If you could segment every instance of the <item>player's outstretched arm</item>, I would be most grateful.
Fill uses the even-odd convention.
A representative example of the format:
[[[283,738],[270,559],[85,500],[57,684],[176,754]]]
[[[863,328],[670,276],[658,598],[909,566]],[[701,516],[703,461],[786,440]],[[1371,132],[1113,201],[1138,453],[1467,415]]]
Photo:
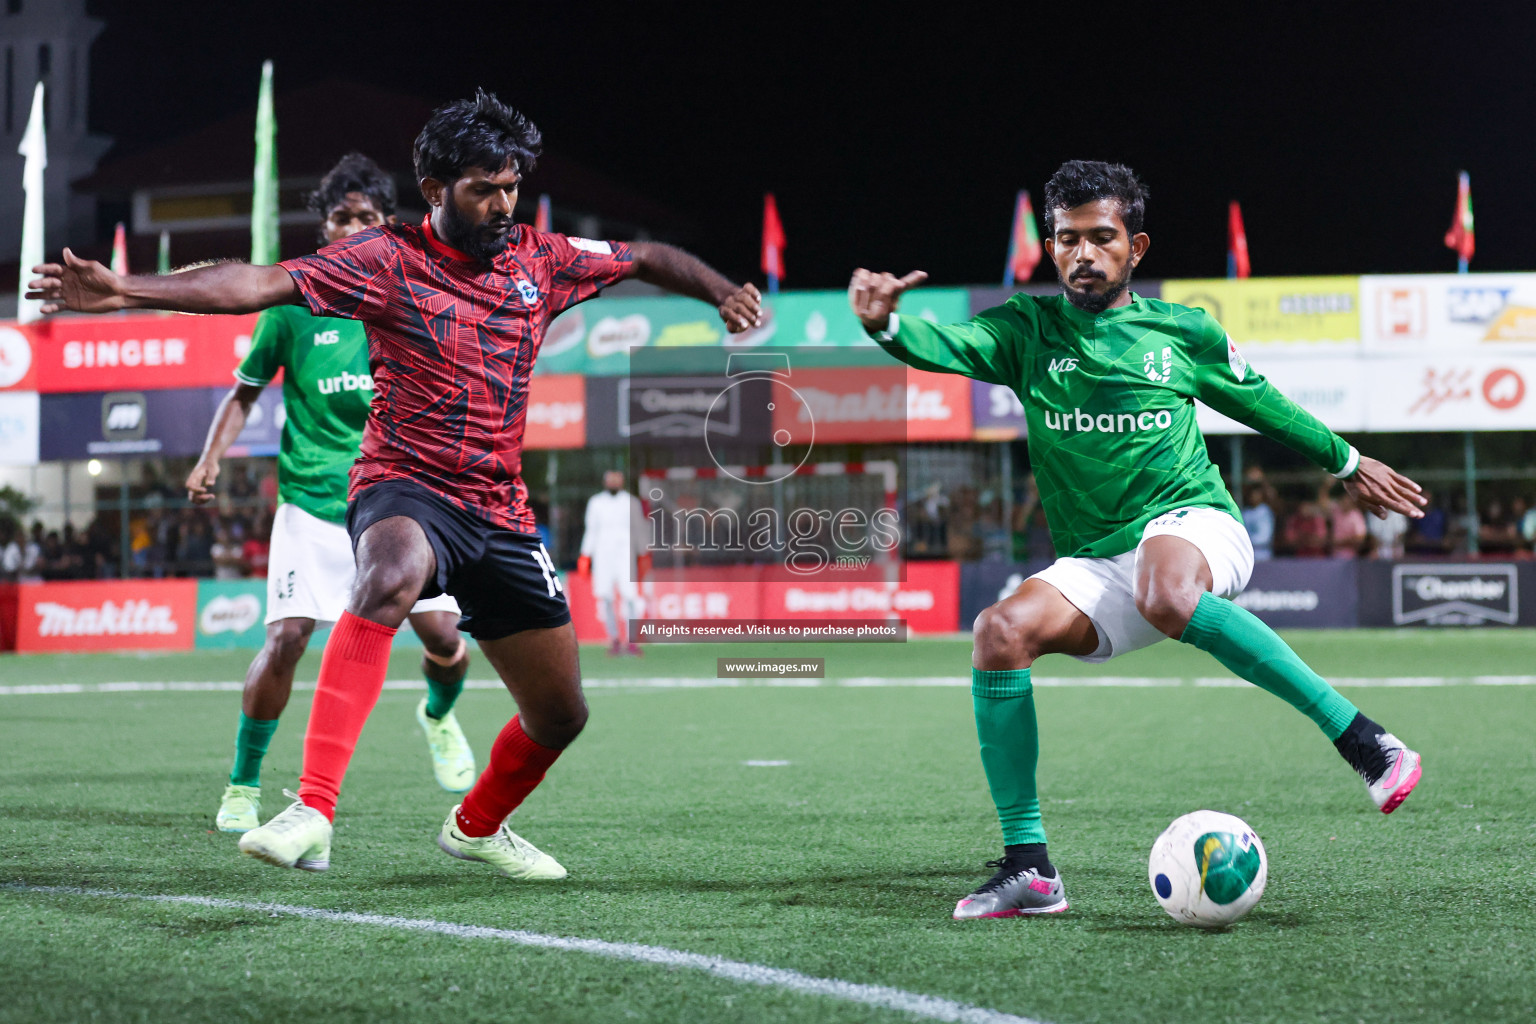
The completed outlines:
[[[136,308],[159,309],[205,314],[254,312],[273,306],[298,303],[301,295],[291,276],[281,266],[253,266],[242,263],[222,263],[167,275],[119,276],[99,262],[79,259],[66,247],[60,264],[45,264],[31,268],[38,277],[28,283],[27,300],[42,300],[44,314],[65,311],[100,313]]]
[[[1427,504],[1420,485],[1378,460],[1361,455],[1357,472],[1344,479],[1345,488],[1364,510],[1381,519],[1386,519],[1389,511],[1394,511],[1411,518],[1423,518],[1422,508]]]
[[[925,271],[913,271],[902,277],[858,268],[851,277],[848,294],[850,307],[868,334],[889,353],[910,366],[932,372],[951,373],[1018,389],[1023,382],[1022,353],[1030,338],[1038,335],[1038,325],[1026,319],[1030,308],[1005,305],[986,310],[966,322],[942,325],[917,317],[898,316],[893,324],[902,294],[928,280]]]
[[[635,276],[641,280],[673,292],[695,298],[714,305],[731,333],[739,333],[761,325],[761,297],[757,288],[750,283],[738,286],[696,257],[674,246],[655,242],[634,242],[630,244],[635,267]]]
[[[238,383],[221,401],[198,461],[190,472],[185,484],[189,500],[198,505],[206,505],[216,497],[213,489],[220,473],[222,456],[244,428],[252,408],[263,388],[252,384]]]

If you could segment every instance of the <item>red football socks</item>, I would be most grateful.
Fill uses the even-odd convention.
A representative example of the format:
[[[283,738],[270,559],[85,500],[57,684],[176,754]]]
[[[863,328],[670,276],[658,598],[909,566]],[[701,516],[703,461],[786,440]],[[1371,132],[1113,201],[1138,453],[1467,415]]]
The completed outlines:
[[[457,814],[458,829],[468,837],[482,837],[494,834],[505,819],[543,779],[548,769],[560,755],[561,751],[543,746],[530,739],[523,730],[518,717],[514,716],[503,729],[493,745],[488,766],[464,800]]]
[[[314,808],[333,821],[340,787],[364,724],[378,700],[387,671],[391,643],[398,630],[343,612],[325,647],[317,688],[305,737],[299,796],[306,806]]]

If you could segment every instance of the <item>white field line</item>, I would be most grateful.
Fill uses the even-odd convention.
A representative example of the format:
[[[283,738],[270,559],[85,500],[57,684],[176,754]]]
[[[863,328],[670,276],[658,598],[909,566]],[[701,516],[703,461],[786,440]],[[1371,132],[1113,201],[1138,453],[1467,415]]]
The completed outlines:
[[[906,1013],[922,1019],[969,1024],[1042,1024],[1035,1020],[933,996],[908,992],[897,988],[815,977],[791,970],[641,944],[556,936],[521,930],[492,928],[432,920],[338,911],[303,906],[245,901],[189,895],[146,895],[83,888],[28,885],[13,883],[0,886],[10,892],[103,898],[198,906],[216,909],[249,911],[343,924],[360,925],[442,935],[460,939],[495,940],[526,947],[583,953],[618,960],[697,970],[725,980],[790,991]]]
[[[582,682],[586,690],[645,690],[729,688],[886,687],[969,687],[972,681],[966,676],[934,676],[930,677],[851,677],[839,679],[718,679],[710,677],[648,677],[587,679]],[[241,681],[132,681],[93,683],[51,683],[0,685],[0,696],[176,691],[241,691]],[[1166,688],[1187,687],[1239,688],[1253,685],[1235,677],[1198,677],[1069,676],[1034,678],[1035,687],[1077,688],[1082,687]],[[1536,675],[1337,677],[1330,680],[1337,687],[1401,688],[1467,686],[1536,686]],[[425,683],[414,679],[386,680],[385,690],[421,690]],[[503,690],[503,684],[497,679],[467,679],[466,689]],[[314,690],[314,682],[295,682],[295,690]]]

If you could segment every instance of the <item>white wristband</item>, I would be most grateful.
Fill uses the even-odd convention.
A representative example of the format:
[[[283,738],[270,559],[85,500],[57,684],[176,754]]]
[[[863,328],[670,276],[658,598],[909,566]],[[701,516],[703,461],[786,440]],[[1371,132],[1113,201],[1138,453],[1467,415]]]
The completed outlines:
[[[1344,465],[1341,470],[1332,474],[1335,478],[1344,479],[1352,475],[1358,470],[1361,457],[1359,452],[1352,444],[1349,449],[1348,457]]]
[[[882,331],[877,332],[873,335],[877,340],[884,341],[890,341],[898,331],[899,327],[899,318],[897,313],[893,311],[889,316],[888,322],[886,328]]]

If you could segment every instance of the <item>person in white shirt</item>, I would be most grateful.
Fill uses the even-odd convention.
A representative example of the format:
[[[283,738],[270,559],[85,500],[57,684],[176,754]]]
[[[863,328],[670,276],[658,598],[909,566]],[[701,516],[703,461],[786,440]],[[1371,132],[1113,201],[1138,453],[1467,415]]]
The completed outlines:
[[[1374,516],[1366,518],[1366,527],[1375,542],[1374,556],[1379,559],[1398,559],[1403,557],[1405,536],[1408,530],[1408,520],[1402,514],[1389,510],[1385,519],[1378,519]]]
[[[616,655],[625,649],[623,626],[619,618],[620,610],[625,621],[642,618],[644,605],[638,582],[650,559],[646,549],[644,513],[639,499],[624,489],[624,473],[612,469],[604,474],[604,490],[590,497],[585,510],[585,527],[578,563],[578,573],[590,576],[598,614],[610,641],[609,654]],[[641,649],[632,641],[627,644],[627,652],[639,655]],[[617,606],[616,600],[622,602],[622,609]]]

